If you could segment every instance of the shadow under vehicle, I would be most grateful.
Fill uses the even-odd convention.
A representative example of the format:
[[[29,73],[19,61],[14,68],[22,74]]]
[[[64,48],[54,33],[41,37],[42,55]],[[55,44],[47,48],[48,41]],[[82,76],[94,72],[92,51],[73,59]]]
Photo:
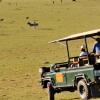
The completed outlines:
[[[86,56],[78,57],[80,56],[70,57],[69,52],[69,47],[68,42],[74,40],[80,39],[84,39],[84,41],[86,48],[87,53],[88,51],[88,46],[87,39],[91,38],[100,37],[100,29],[96,29],[98,30],[94,30],[80,33],[72,35],[69,36],[64,38],[53,41],[50,42],[53,43],[59,43],[65,42],[66,44],[68,57],[68,61],[66,62],[56,63],[54,64],[50,67],[41,67],[40,66],[39,71],[41,75],[41,84],[42,88],[47,88],[48,90],[48,100],[54,100],[55,98],[55,93],[59,93],[63,91],[68,91],[73,92],[77,90],[82,100],[86,100],[92,97],[97,96],[99,97],[100,95],[100,55],[97,55],[93,53],[88,53],[88,55]]]

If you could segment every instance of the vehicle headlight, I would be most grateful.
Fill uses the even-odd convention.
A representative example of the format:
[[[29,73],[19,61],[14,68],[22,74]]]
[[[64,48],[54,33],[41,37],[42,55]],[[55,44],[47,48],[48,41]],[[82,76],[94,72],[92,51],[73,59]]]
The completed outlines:
[[[43,72],[43,68],[39,68],[39,73],[42,74]]]
[[[98,77],[98,80],[100,80],[100,77]]]

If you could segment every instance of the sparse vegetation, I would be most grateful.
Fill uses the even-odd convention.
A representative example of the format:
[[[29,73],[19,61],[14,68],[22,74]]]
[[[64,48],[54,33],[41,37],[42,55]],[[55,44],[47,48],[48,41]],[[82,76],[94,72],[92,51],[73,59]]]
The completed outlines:
[[[1,3],[3,1],[1,0],[0,0]]]
[[[63,0],[62,6],[60,0],[55,0],[55,4],[53,6],[52,0],[4,0],[0,5],[0,18],[4,18],[4,21],[0,22],[0,100],[47,100],[47,95],[46,90],[42,90],[38,83],[39,77],[38,72],[38,68],[44,64],[44,62],[48,62],[51,63],[55,62],[64,61],[66,60],[66,48],[57,44],[48,44],[49,41],[59,38],[64,37],[67,35],[90,30],[100,28],[100,0],[79,0],[75,3],[72,2],[72,0]],[[66,93],[57,94],[56,99],[57,100],[80,100],[76,92],[72,94],[68,92],[64,92]],[[29,18],[38,20],[40,24],[38,28],[34,29],[26,25],[28,17]],[[78,43],[79,45],[76,44],[77,48],[79,48],[82,42]],[[75,50],[75,54],[76,53],[76,49],[73,49],[73,54]],[[92,46],[92,42],[90,42],[91,47]],[[99,100],[98,98],[94,100]],[[17,7],[16,5],[17,2]]]

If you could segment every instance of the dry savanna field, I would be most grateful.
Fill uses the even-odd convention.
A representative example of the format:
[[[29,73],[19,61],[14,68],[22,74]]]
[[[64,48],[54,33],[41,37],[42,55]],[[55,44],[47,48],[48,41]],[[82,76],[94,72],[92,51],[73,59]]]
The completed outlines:
[[[41,66],[46,66],[46,63],[50,63],[66,61],[67,57],[66,49],[64,46],[57,44],[49,44],[50,41],[64,37],[73,34],[80,32],[87,31],[100,28],[100,0],[76,0],[76,2],[72,2],[72,0],[62,0],[62,5],[60,0],[47,0],[0,0],[0,100],[47,100],[47,91],[42,89],[41,88],[38,82],[40,78],[39,76],[38,69]],[[56,95],[56,100],[80,100],[79,96],[77,92],[73,93],[68,92],[64,92]],[[80,46],[83,42],[80,40],[73,43],[71,43],[70,47],[71,55],[75,55],[79,54]],[[31,21],[39,24],[35,27],[31,26],[32,25],[26,24]],[[89,47],[91,51],[93,41],[89,39]],[[100,98],[93,98],[89,100],[100,100]]]

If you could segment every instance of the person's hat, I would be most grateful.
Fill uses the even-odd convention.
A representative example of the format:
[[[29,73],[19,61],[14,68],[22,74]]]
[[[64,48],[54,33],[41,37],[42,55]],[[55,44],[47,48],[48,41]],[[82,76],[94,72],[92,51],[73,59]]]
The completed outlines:
[[[85,50],[85,45],[82,45],[81,48],[81,50]]]

